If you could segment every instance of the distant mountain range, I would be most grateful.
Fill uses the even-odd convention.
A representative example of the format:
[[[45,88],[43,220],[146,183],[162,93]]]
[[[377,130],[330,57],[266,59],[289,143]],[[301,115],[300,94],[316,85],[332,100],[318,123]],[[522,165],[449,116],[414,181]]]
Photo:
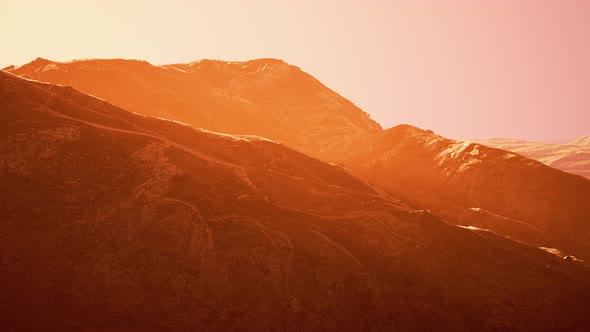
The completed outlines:
[[[571,173],[580,175],[590,179],[590,135],[584,136],[565,144],[550,144],[511,139],[471,140],[474,142],[501,149],[508,150],[539,161],[549,166]]]
[[[109,328],[247,330],[581,330],[590,325],[590,269],[583,260],[590,259],[590,181],[511,152],[475,143],[454,141],[408,125],[383,130],[367,114],[296,67],[271,58],[242,62],[203,61],[157,67],[141,61],[115,60],[89,60],[60,63],[39,59],[0,74],[0,177],[2,185],[0,240],[0,317],[7,327]]]
[[[590,146],[590,135],[586,135],[581,137],[580,137],[568,143],[568,145],[579,146]]]

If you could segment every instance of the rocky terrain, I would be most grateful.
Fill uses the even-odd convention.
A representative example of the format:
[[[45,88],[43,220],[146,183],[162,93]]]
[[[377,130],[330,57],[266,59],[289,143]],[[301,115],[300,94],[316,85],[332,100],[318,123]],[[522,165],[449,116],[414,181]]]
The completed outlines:
[[[448,224],[427,211],[419,210],[348,172],[345,168],[317,160],[273,141],[254,136],[219,134],[170,121],[137,115],[68,87],[28,81],[0,72],[0,183],[2,187],[0,211],[0,320],[4,329],[109,329],[308,330],[583,330],[590,325],[590,273],[585,262],[559,257],[559,250],[541,249],[484,230]],[[491,160],[502,159],[506,152],[481,149],[481,153],[499,154]],[[521,157],[509,157],[516,162],[535,163]],[[457,154],[471,153],[476,146],[470,146]],[[545,172],[546,167],[537,162],[532,167]],[[455,144],[444,140],[436,144]],[[578,185],[572,175],[571,186]]]
[[[552,168],[559,168],[583,175],[589,156],[582,147],[568,148],[568,152],[557,152],[555,160],[544,160],[537,154],[524,155],[548,164],[552,167],[511,152],[487,147],[480,143],[454,141],[439,136],[432,132],[405,125],[383,130],[364,112],[298,68],[275,59],[261,59],[244,62],[230,62],[203,60],[189,63],[154,66],[144,61],[126,60],[83,60],[68,62],[54,62],[40,58],[21,67],[10,68],[9,72],[27,78],[70,86],[113,103],[137,113],[182,121],[198,127],[235,134],[247,134],[263,136],[327,162],[342,165],[357,176],[361,176],[383,190],[408,202],[417,208],[429,210],[449,222],[467,226],[486,225],[490,230],[517,240],[546,247],[557,247],[568,254],[590,259],[590,181]],[[475,214],[471,209],[481,209],[485,214]]]

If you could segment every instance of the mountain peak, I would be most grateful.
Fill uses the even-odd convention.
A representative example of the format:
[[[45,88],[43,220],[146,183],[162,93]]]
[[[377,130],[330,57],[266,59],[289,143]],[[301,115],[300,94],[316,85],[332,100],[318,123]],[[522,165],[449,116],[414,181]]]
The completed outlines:
[[[399,124],[387,130],[392,131],[397,131],[408,132],[423,133],[427,133],[430,131],[424,130],[422,129],[412,125],[406,124]],[[432,133],[431,130],[430,133]]]
[[[53,61],[40,57],[38,57],[32,61],[30,62],[33,63],[49,63]]]
[[[384,131],[389,135],[400,135],[412,137],[422,136],[426,135],[427,136],[440,137],[431,130],[426,130],[407,124],[400,124]]]
[[[202,59],[183,64],[174,64],[161,66],[166,68],[170,67],[178,69],[192,71],[213,70],[245,72],[251,73],[254,72],[260,72],[274,70],[284,70],[290,68],[295,68],[300,70],[298,67],[291,65],[280,59],[268,58],[261,58],[259,59],[255,59],[244,61],[228,61],[209,59]]]
[[[25,68],[29,67],[36,68],[40,68],[53,63],[53,61],[40,57],[38,57],[28,63],[18,67],[14,66],[10,66],[13,68],[8,69],[8,67],[3,70],[11,70],[17,68]]]

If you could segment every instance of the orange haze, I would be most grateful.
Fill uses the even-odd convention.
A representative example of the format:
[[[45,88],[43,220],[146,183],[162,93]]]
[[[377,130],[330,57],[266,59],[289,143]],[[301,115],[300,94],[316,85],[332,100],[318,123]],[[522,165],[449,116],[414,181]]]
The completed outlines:
[[[590,133],[590,61],[590,2],[573,0],[561,1],[536,0],[502,1],[453,0],[441,1],[355,1],[341,0],[307,1],[180,1],[81,1],[61,0],[45,1],[5,0],[2,4],[2,19],[0,23],[0,66],[23,64],[37,57],[63,61],[78,58],[142,58],[156,64],[186,62],[203,58],[238,60],[266,57],[280,58],[302,68],[364,109],[385,127],[401,123],[409,123],[454,138],[512,137],[539,140],[561,140]]]

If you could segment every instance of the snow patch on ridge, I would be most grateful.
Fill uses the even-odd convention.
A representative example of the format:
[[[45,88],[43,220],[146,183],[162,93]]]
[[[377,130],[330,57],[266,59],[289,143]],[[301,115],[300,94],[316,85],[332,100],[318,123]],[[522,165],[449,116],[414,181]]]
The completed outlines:
[[[556,256],[560,257],[564,257],[565,255],[563,252],[558,249],[554,248],[546,247],[539,247],[539,248]]]
[[[179,68],[175,67],[171,67],[171,68],[183,73],[188,73],[188,72]]]
[[[267,63],[266,63],[257,71],[262,71],[266,70],[269,64]]]
[[[246,141],[250,142],[255,141],[264,141],[271,142],[276,144],[280,144],[280,143],[264,137],[256,135],[241,135],[222,133],[209,130],[192,126],[192,125],[180,121],[159,117],[152,117],[161,120],[171,122],[205,133],[210,134],[217,136],[231,139],[235,141]]]
[[[468,225],[457,225],[457,226],[465,229],[474,230],[484,231],[493,232],[488,229],[480,228],[474,226]]]
[[[59,67],[55,64],[49,64],[44,67],[43,67],[42,71],[44,72],[53,70],[57,70],[58,68]]]
[[[457,142],[452,144],[447,148],[439,153],[439,157],[444,160],[445,159],[453,159],[459,156],[461,152],[463,152],[469,145],[469,143],[465,142]]]
[[[517,155],[513,153],[508,153],[504,155],[503,158],[506,159],[511,159],[517,157]]]
[[[455,142],[450,144],[447,148],[442,151],[437,155],[436,159],[439,165],[443,165],[444,162],[448,160],[462,160],[463,164],[456,170],[459,172],[461,172],[465,170],[469,167],[478,163],[482,163],[482,159],[486,157],[486,153],[480,151],[480,145],[467,142]],[[470,147],[471,151],[467,151]]]
[[[556,256],[564,259],[570,261],[584,262],[584,260],[578,258],[572,255],[567,255],[558,249],[554,248],[546,247],[539,247],[539,249],[541,249]]]

